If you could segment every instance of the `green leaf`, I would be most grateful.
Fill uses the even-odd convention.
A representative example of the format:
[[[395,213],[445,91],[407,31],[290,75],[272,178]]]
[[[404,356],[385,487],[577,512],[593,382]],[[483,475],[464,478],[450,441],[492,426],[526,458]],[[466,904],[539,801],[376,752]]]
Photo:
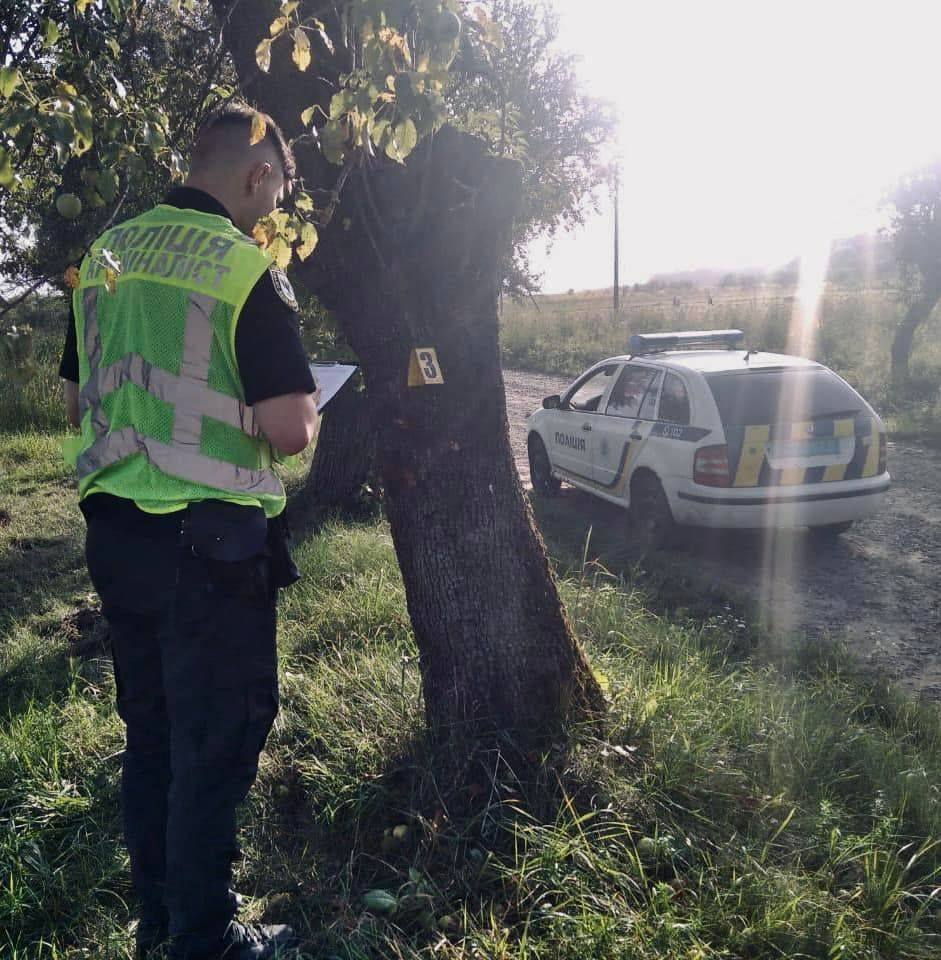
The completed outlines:
[[[44,43],[48,46],[52,46],[56,44],[60,35],[58,24],[53,19],[46,19],[43,23],[43,33]]]
[[[250,145],[254,145],[264,140],[267,133],[267,125],[265,119],[259,111],[253,111],[250,135]]]
[[[113,202],[116,198],[118,187],[118,181],[113,171],[109,169],[101,170],[98,180],[98,190],[104,200],[108,203]]]
[[[267,73],[270,69],[271,61],[271,49],[272,41],[269,37],[261,41],[256,48],[255,53],[256,62],[260,70]]]
[[[285,270],[290,263],[292,255],[290,246],[282,237],[277,236],[265,250],[271,258],[280,269]]]
[[[300,233],[300,243],[296,249],[297,254],[301,260],[306,260],[315,249],[319,239],[317,231],[314,225],[309,222],[305,222],[302,227]]]
[[[363,903],[370,910],[377,913],[390,913],[394,911],[398,905],[398,901],[396,897],[388,891],[380,889],[376,889],[366,892],[363,896]]]
[[[304,110],[301,115],[302,124],[306,127],[311,125],[314,116],[317,110],[319,105],[314,104]]]
[[[18,69],[11,67],[0,68],[0,96],[6,99],[10,97],[20,84],[22,79]]]
[[[309,212],[314,210],[314,204],[312,198],[306,192],[300,191],[295,195],[294,204],[297,209],[304,212]]]
[[[391,135],[392,130],[390,120],[383,118],[373,122],[370,131],[371,136],[373,141],[379,149],[384,150]]]
[[[395,125],[390,139],[385,148],[386,155],[396,161],[402,163],[415,147],[418,141],[418,133],[414,122],[410,117]]]
[[[80,156],[89,151],[93,144],[93,138],[83,131],[77,129],[71,145],[71,149],[75,156]]]
[[[93,0],[75,0],[75,8],[79,14],[83,14],[88,6],[92,4]]]
[[[311,63],[310,43],[306,33],[301,27],[297,27],[294,32],[294,45],[292,53],[292,59],[300,71],[306,71]]]
[[[338,120],[332,119],[319,130],[321,147],[324,157],[331,163],[338,164],[342,162],[344,154],[344,148],[346,137],[345,132]]]
[[[352,97],[349,90],[342,90],[331,97],[329,116],[333,120],[337,120],[349,109],[352,104]]]
[[[10,157],[4,149],[0,146],[0,186],[11,190],[15,180],[15,174]]]

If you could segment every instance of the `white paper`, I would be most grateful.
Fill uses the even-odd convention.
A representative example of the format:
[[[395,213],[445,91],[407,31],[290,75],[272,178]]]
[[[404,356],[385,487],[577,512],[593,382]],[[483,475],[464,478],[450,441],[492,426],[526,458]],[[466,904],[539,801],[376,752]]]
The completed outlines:
[[[318,407],[318,411],[322,411],[327,404],[339,391],[357,369],[357,365],[350,365],[333,362],[312,362],[309,367],[320,390],[320,395]]]

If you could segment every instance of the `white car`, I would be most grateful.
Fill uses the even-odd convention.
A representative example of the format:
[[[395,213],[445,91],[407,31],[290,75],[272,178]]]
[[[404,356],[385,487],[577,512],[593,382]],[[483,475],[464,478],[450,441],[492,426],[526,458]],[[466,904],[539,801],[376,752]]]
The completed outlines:
[[[560,396],[548,397],[528,419],[528,452],[534,491],[544,496],[556,493],[562,480],[603,499],[629,508],[639,528],[654,540],[662,539],[676,525],[728,528],[808,527],[834,535],[878,509],[891,482],[886,467],[886,430],[873,408],[845,381],[824,365],[797,357],[742,349],[740,330],[632,336],[630,356],[610,358],[592,366]]]

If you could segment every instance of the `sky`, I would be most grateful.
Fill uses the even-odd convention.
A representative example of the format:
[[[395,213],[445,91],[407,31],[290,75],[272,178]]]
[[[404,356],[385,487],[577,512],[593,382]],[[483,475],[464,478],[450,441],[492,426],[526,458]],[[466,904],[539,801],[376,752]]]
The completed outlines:
[[[777,266],[832,239],[878,228],[878,200],[886,185],[909,167],[941,155],[941,72],[938,65],[941,7],[935,0],[786,0],[553,0],[562,20],[559,45],[581,56],[579,72],[587,92],[612,99],[619,118],[617,151],[621,158],[621,283],[646,280],[653,272],[708,267]],[[557,239],[548,253],[540,240],[531,249],[533,265],[543,272],[545,292],[611,286],[613,206],[605,194],[601,211],[585,227]]]

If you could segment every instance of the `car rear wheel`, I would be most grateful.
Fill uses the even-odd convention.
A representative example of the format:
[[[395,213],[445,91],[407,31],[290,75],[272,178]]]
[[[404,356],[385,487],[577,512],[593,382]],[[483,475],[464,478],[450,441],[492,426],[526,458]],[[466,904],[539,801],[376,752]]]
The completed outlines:
[[[645,551],[667,545],[674,538],[676,526],[667,498],[659,481],[654,475],[646,473],[635,477],[631,484],[630,518],[634,538]]]
[[[848,531],[853,525],[854,521],[850,520],[837,523],[815,526],[810,528],[812,534],[825,539],[836,537]]]
[[[552,475],[550,462],[544,443],[538,435],[532,434],[528,442],[528,450],[530,474],[534,491],[537,495],[549,497],[557,495],[561,486],[561,481]]]

